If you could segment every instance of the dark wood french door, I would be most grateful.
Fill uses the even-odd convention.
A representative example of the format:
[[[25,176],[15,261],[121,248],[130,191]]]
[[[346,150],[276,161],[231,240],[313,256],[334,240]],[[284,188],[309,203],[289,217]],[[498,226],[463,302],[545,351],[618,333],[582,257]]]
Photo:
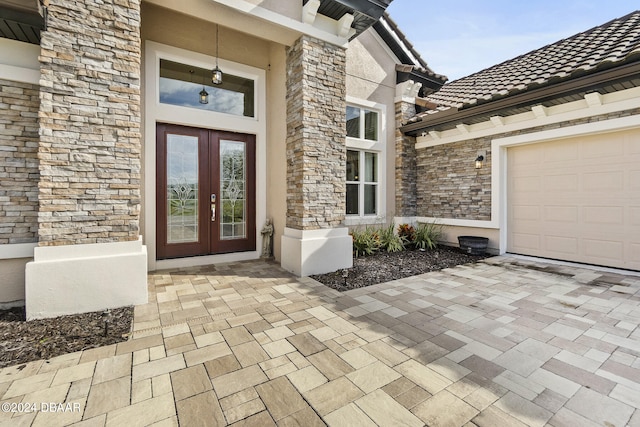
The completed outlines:
[[[255,135],[218,131],[166,124],[157,124],[157,216],[156,220],[157,258],[161,259],[256,250],[255,200]]]

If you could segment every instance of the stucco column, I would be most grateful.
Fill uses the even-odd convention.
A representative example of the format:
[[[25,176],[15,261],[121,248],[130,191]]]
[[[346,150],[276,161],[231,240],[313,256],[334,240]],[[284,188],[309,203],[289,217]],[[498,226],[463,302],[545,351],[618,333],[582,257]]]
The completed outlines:
[[[417,165],[416,160],[417,154],[415,146],[416,138],[402,133],[399,128],[416,114],[415,97],[421,85],[409,81],[398,84],[396,89],[397,95],[395,101],[395,146],[396,150],[395,169],[395,191],[396,197],[395,216],[401,218],[400,222],[410,222],[417,216]]]
[[[351,241],[347,228],[343,226],[345,216],[346,178],[346,74],[346,49],[303,35],[287,51],[287,218],[285,231],[282,240],[282,266],[300,276],[322,273],[352,266]]]
[[[27,316],[31,318],[103,309],[146,301],[146,251],[139,238],[141,139],[140,130],[140,0],[50,0],[48,8],[48,29],[42,33],[40,60],[40,137],[38,153],[40,167],[38,229],[38,247],[26,271],[26,298]]]

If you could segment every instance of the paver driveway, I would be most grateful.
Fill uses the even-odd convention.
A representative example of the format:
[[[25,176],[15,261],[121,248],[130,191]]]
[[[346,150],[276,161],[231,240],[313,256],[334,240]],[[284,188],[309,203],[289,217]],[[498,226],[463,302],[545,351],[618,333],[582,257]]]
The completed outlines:
[[[136,308],[133,340],[118,344],[0,370],[0,394],[3,405],[1,425],[31,425],[133,426],[138,425],[331,426],[504,426],[611,426],[640,425],[640,278],[567,267],[548,267],[543,264],[524,265],[505,256],[485,261],[339,294],[311,279],[295,279],[274,264],[256,261],[150,274],[150,303]]]

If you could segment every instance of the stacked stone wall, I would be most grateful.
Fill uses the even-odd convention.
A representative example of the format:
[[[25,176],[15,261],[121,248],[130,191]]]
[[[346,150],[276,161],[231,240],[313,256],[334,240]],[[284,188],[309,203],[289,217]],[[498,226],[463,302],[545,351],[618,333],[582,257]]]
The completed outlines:
[[[395,216],[416,216],[417,203],[416,199],[417,191],[417,155],[415,146],[416,138],[404,134],[400,131],[400,127],[410,118],[416,115],[415,104],[402,101],[395,102],[395,148],[396,152],[395,163]]]
[[[287,165],[287,227],[304,230],[331,228],[341,225],[345,217],[346,177],[346,125],[345,76],[346,54],[344,49],[304,35],[294,45],[287,49],[287,136],[286,143]]]
[[[138,239],[139,230],[141,137],[140,132],[140,0],[50,0],[48,10],[48,29],[42,33],[41,49],[40,131],[39,161],[40,165],[38,236],[40,246],[125,241]]]
[[[490,137],[441,145],[418,150],[417,163],[417,215],[429,217],[482,220],[490,220],[491,214],[491,155],[490,151],[491,141]],[[487,154],[482,169],[475,169],[475,161],[478,151],[486,151]]]
[[[37,85],[4,80],[0,80],[0,244],[28,243],[35,242],[37,238],[38,190],[37,186],[39,175],[37,156],[38,148],[38,125],[39,89]]]
[[[630,110],[574,120],[475,139],[417,149],[417,216],[475,220],[491,220],[491,143],[493,139],[525,134],[636,115],[640,118],[640,108]],[[475,169],[474,161],[479,151],[487,152],[482,169]]]

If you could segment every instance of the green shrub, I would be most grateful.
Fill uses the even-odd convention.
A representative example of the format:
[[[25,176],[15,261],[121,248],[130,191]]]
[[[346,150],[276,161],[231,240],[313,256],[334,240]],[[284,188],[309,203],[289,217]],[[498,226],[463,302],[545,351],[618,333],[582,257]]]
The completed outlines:
[[[414,243],[416,248],[424,250],[427,249],[432,249],[436,248],[438,241],[442,235],[442,224],[437,224],[435,221],[431,223],[419,223],[415,230],[415,239]]]
[[[397,252],[401,251],[405,249],[405,245],[403,240],[401,236],[395,234],[394,229],[394,224],[390,224],[389,226],[380,230],[381,242],[381,248],[386,250],[388,252]]]
[[[380,247],[380,237],[378,230],[368,227],[363,230],[352,230],[351,234],[353,241],[353,252],[355,257],[362,255],[371,255],[377,251]]]

